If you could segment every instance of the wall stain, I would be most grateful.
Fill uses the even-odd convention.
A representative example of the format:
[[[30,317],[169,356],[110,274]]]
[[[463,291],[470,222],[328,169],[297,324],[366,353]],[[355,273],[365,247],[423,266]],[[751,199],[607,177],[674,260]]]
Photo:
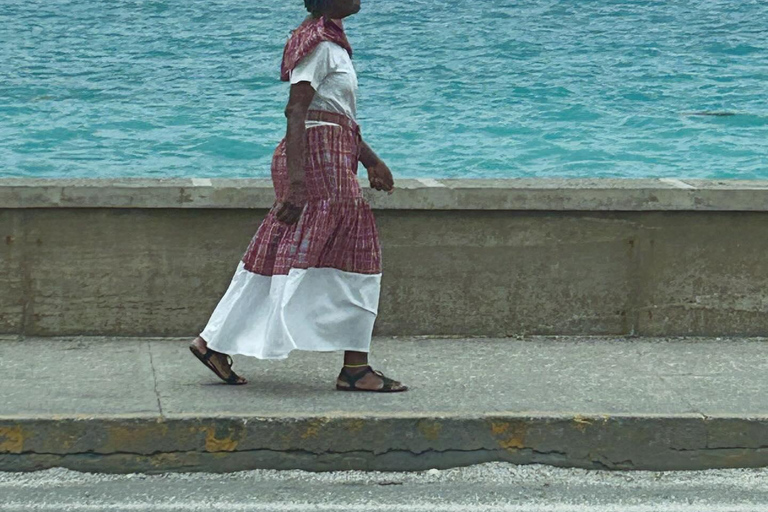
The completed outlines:
[[[315,420],[309,421],[306,429],[304,433],[302,433],[301,438],[305,440],[312,438],[316,438],[319,434],[320,429],[326,424],[328,420],[324,419],[319,419]]]
[[[497,439],[499,446],[504,449],[511,452],[515,452],[525,447],[525,439],[527,435],[527,425],[523,422],[518,423],[500,422],[492,422],[491,427],[491,432]]]
[[[5,427],[0,427],[0,453],[8,453],[19,454],[23,452],[23,448],[25,436],[21,426]]]
[[[442,426],[440,423],[428,421],[420,421],[417,426],[419,431],[427,440],[434,441],[439,439],[442,430]]]
[[[362,431],[365,427],[365,421],[359,419],[355,419],[347,422],[345,426],[350,432],[354,433],[358,433]]]
[[[212,426],[209,427],[203,427],[202,430],[206,433],[205,446],[206,452],[231,452],[235,451],[240,441],[232,438],[232,432],[230,431],[228,436],[219,439],[216,435],[216,428]]]
[[[167,424],[162,423],[152,424],[151,428],[136,428],[132,425],[123,424],[110,426],[108,430],[108,436],[103,448],[108,452],[129,452],[134,451],[139,452],[147,446],[151,446],[159,439],[166,438],[168,434],[168,429]]]
[[[498,436],[506,432],[510,427],[509,423],[503,422],[492,422],[491,426],[493,435]]]
[[[592,425],[593,421],[586,418],[580,415],[575,415],[573,418],[574,425],[576,429],[583,433],[585,432],[588,426]]]

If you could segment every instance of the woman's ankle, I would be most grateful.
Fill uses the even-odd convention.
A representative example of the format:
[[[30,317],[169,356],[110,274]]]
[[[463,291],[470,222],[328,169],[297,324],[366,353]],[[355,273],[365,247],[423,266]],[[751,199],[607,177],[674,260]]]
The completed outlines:
[[[207,343],[202,337],[198,336],[193,342],[193,344],[195,344],[199,348],[203,350],[207,350]]]
[[[363,364],[344,364],[343,369],[350,374],[355,375],[362,372],[366,371],[369,366],[368,362]]]
[[[363,369],[369,365],[368,354],[364,352],[345,352],[344,359],[344,368],[351,370],[356,369],[354,368]]]

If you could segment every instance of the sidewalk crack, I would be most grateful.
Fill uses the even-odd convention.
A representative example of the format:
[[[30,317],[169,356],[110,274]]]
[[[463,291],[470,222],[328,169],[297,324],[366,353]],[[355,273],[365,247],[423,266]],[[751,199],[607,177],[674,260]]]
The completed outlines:
[[[156,370],[153,359],[152,346],[151,341],[147,340],[147,345],[148,349],[153,380],[154,390],[156,397],[158,409],[160,416],[164,419],[164,415],[161,402],[160,395],[158,389],[158,384]]]

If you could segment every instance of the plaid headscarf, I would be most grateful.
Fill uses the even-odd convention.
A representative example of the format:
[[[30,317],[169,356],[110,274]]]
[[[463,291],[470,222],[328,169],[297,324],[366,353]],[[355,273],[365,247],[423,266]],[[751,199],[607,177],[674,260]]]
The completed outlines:
[[[352,56],[352,49],[343,29],[330,20],[322,16],[318,18],[307,18],[297,29],[293,31],[285,46],[281,67],[281,81],[290,81],[290,72],[294,69],[301,59],[313,51],[322,41],[331,41],[342,47]]]

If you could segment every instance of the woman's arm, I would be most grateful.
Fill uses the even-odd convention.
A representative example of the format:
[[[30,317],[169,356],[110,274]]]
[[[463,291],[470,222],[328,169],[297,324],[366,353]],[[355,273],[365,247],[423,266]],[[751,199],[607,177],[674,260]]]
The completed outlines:
[[[286,106],[285,113],[287,120],[286,145],[286,152],[289,181],[289,188],[287,197],[283,198],[283,203],[276,215],[281,222],[292,224],[297,222],[302,212],[306,195],[305,190],[305,171],[304,167],[306,159],[305,124],[306,115],[315,93],[310,83],[304,81],[291,85],[288,105]]]
[[[368,175],[371,187],[377,190],[392,192],[394,188],[394,180],[391,172],[387,165],[381,160],[365,141],[361,141],[360,156],[360,161],[365,166],[368,171]]]
[[[376,163],[380,162],[380,159],[365,141],[362,141],[361,144],[360,161],[364,166],[367,169],[376,165]]]

